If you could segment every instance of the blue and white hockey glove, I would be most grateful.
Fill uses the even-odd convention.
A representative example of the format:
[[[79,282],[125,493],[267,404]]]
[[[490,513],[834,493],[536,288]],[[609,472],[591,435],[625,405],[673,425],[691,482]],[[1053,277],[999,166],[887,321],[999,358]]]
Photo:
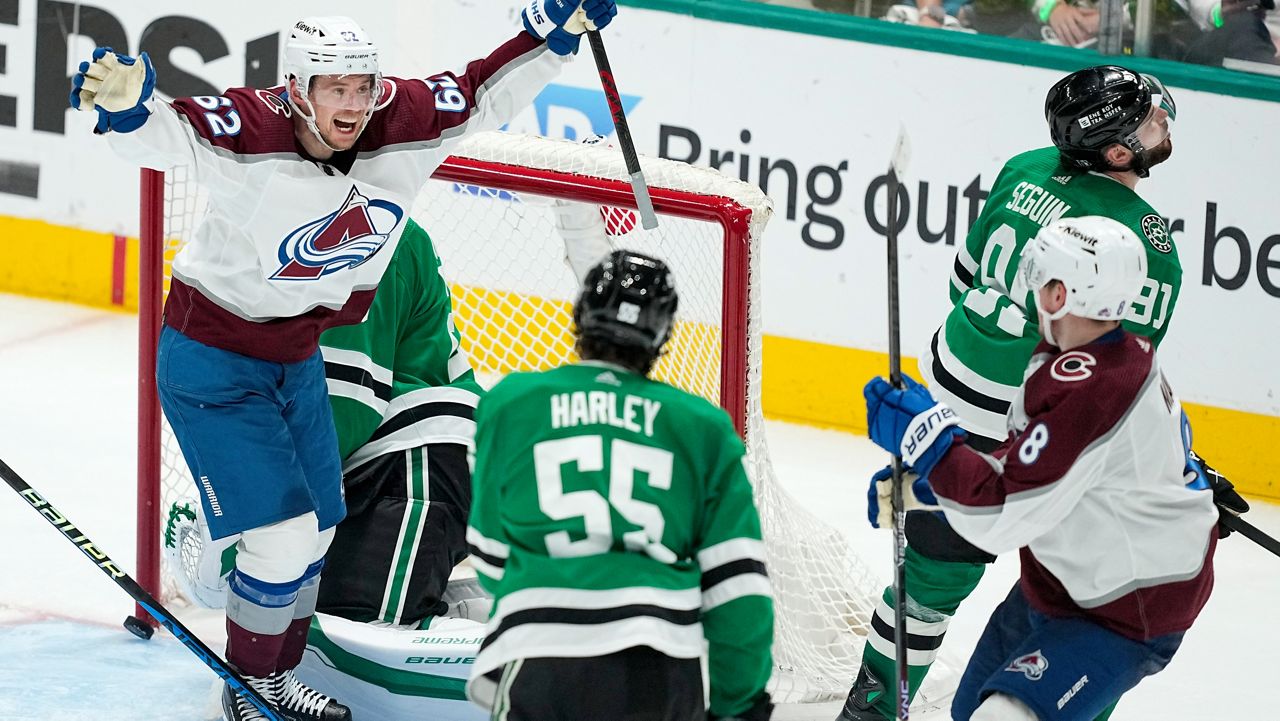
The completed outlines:
[[[94,130],[99,133],[114,132],[131,132],[141,126],[150,114],[143,103],[151,98],[155,84],[155,71],[146,52],[137,58],[116,54],[110,47],[99,47],[93,51],[91,61],[82,62],[72,80],[70,107],[84,111],[96,110],[100,116]]]
[[[892,468],[887,466],[873,474],[867,493],[868,505],[868,518],[873,528],[891,527],[892,523]],[[904,486],[903,495],[904,508],[907,512],[918,511],[940,511],[938,501],[927,479],[916,474],[904,470],[903,481]]]
[[[965,437],[965,432],[958,427],[959,419],[952,409],[932,397],[926,388],[908,376],[904,375],[905,389],[896,389],[882,378],[871,379],[864,388],[864,396],[866,400],[869,436],[880,447],[903,458],[904,463],[921,476],[927,476],[955,441]]]
[[[526,31],[535,37],[546,40],[549,49],[561,56],[575,53],[579,50],[580,36],[588,30],[598,30],[608,25],[617,13],[615,0],[543,0],[530,0],[529,4],[522,12],[522,20]]]

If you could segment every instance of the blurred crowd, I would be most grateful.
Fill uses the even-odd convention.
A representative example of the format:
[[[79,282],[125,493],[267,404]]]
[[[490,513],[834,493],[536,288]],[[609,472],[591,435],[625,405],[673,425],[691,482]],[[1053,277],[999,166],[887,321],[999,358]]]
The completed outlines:
[[[1280,14],[1275,11],[1275,0],[759,0],[768,3],[880,18],[893,22],[965,32],[999,35],[1035,40],[1049,44],[1085,48],[1098,46],[1101,35],[1112,42],[1109,52],[1131,53],[1135,47],[1154,57],[1280,75]],[[1149,16],[1149,30],[1139,29],[1136,19]],[[1108,17],[1118,26],[1108,31]]]

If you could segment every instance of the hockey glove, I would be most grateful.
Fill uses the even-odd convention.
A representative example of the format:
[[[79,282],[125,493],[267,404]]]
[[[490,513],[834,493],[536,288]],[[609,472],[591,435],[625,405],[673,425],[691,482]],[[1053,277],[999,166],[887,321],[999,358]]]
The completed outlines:
[[[935,401],[926,388],[908,376],[903,375],[904,389],[896,389],[882,378],[871,379],[864,388],[864,396],[866,400],[869,436],[880,447],[903,458],[904,463],[920,476],[927,476],[956,440],[962,440],[966,435],[958,426],[959,419],[952,409],[942,403]]]
[[[146,52],[137,58],[117,54],[108,47],[99,47],[93,51],[91,61],[82,62],[73,78],[69,104],[74,109],[86,111],[98,110],[99,118],[95,128],[96,132],[131,132],[141,126],[150,114],[143,103],[151,98],[155,84],[155,71]]]
[[[891,527],[892,523],[892,468],[887,466],[873,474],[867,494],[868,504],[868,518],[873,528]],[[902,481],[904,485],[903,502],[906,511],[939,511],[938,501],[927,479],[905,470]]]
[[[564,56],[576,53],[580,42],[580,35],[566,31],[565,26],[580,10],[580,0],[530,0],[529,4],[522,12],[522,21],[526,32],[537,38],[545,40],[549,49],[558,55]]]
[[[1212,492],[1214,503],[1218,507],[1220,519],[1224,518],[1227,514],[1239,516],[1249,511],[1250,507],[1249,503],[1235,491],[1233,484],[1193,451],[1188,454],[1190,459],[1199,465],[1203,478]],[[1232,529],[1220,520],[1218,525],[1218,538],[1223,539],[1233,533]]]
[[[610,23],[617,12],[615,0],[531,0],[521,15],[525,30],[535,37],[546,40],[549,49],[561,56],[575,53],[579,50],[580,36],[587,31],[602,29]]]
[[[584,24],[581,32],[572,17],[570,24],[565,27],[571,32],[579,33],[588,30],[600,30],[607,26],[617,14],[616,0],[583,0],[579,13],[575,17]]]

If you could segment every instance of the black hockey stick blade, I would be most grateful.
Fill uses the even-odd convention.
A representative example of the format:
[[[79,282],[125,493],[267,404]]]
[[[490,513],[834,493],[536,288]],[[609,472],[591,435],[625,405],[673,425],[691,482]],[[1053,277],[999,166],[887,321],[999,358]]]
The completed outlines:
[[[604,45],[603,40],[598,30],[588,30],[587,34],[604,92],[623,153],[626,166],[635,197],[643,228],[650,230],[658,228],[658,221],[629,128],[620,96]]]
[[[1233,530],[1241,534],[1277,556],[1280,556],[1280,540],[1276,539],[1237,515],[1231,513],[1221,514],[1220,521]]]
[[[90,560],[105,573],[140,606],[167,629],[195,655],[236,691],[246,698],[271,721],[286,721],[269,703],[223,660],[188,629],[168,610],[92,542],[83,532],[47,501],[2,460],[0,460],[0,477],[52,525],[56,528]]]

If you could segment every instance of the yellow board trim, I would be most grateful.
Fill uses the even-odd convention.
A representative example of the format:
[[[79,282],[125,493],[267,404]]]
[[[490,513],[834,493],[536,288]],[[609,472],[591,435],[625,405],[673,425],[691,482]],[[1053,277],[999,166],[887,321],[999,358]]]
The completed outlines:
[[[0,216],[0,251],[7,260],[0,268],[0,291],[103,308],[137,312],[139,241],[129,237],[126,247],[123,305],[112,303],[115,236],[32,220]],[[763,337],[763,404],[766,417],[865,434],[865,409],[860,389],[869,377],[887,374],[887,354],[777,336]],[[1280,417],[1187,403],[1186,409],[1196,432],[1196,447],[1245,494],[1280,499],[1280,484],[1275,471],[1280,465]],[[534,356],[567,358],[571,351],[566,329],[570,320],[569,303],[454,287],[456,309],[463,336],[506,318],[529,317],[528,312],[548,319],[537,327],[506,328],[512,349],[538,349]],[[718,332],[712,325],[690,324],[676,329],[671,348],[683,348],[694,357],[717,358]],[[711,398],[706,386],[709,375],[718,381],[718,370],[701,369],[699,378],[671,377],[660,362],[657,375],[672,383]],[[478,366],[510,370],[523,363],[497,358],[485,358]],[[903,358],[903,371],[919,378],[915,358]],[[468,298],[487,313],[467,312]]]
[[[116,251],[116,236],[46,223],[42,221],[0,216],[0,252],[6,260],[0,266],[0,291],[34,297],[63,301],[112,310],[137,311],[138,252],[139,246],[137,239],[128,238],[124,269],[123,305],[113,304],[113,256]]]
[[[865,409],[861,388],[872,376],[888,374],[888,354],[767,335],[763,338],[763,407],[767,417],[840,429],[860,434],[866,434]],[[1271,416],[1189,403],[1184,403],[1194,429],[1196,449],[1244,494],[1280,499],[1280,488],[1275,471],[1280,465],[1280,418]],[[903,371],[919,379],[916,358],[903,358]]]

